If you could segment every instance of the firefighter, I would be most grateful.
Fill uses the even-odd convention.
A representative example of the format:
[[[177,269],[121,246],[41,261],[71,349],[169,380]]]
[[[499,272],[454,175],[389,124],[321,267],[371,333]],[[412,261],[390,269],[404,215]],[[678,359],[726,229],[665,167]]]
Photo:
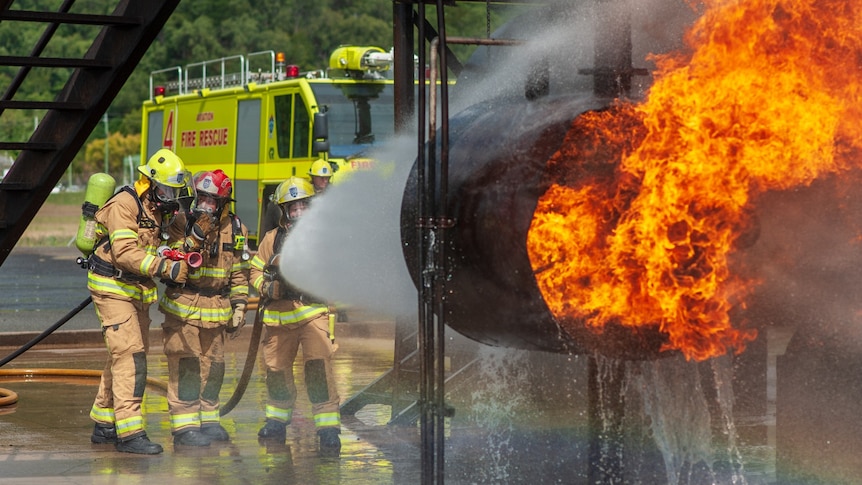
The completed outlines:
[[[308,173],[314,187],[315,194],[318,195],[322,194],[329,186],[333,175],[332,168],[327,160],[319,159],[312,163]]]
[[[228,208],[232,193],[232,182],[222,170],[197,172],[193,177],[191,184],[195,194],[191,207],[191,215],[181,224],[174,224],[171,236],[172,245],[186,255],[200,254],[200,264],[191,269],[186,284],[165,282],[166,289],[159,303],[159,310],[164,314],[163,333],[163,347],[167,358],[169,377],[167,397],[174,445],[207,447],[213,441],[229,441],[229,435],[220,423],[219,396],[225,372],[224,346],[226,331],[234,339],[244,324],[248,295],[249,258],[246,245],[247,228]]]
[[[338,453],[341,446],[339,435],[340,427],[339,398],[333,375],[332,358],[334,347],[329,334],[329,307],[318,298],[302,292],[287,282],[287,275],[279,274],[278,261],[283,243],[291,228],[307,208],[315,189],[306,178],[292,177],[277,187],[275,195],[282,213],[279,227],[264,234],[251,264],[251,283],[260,294],[263,307],[262,320],[266,327],[263,349],[268,397],[265,410],[266,420],[258,434],[260,438],[284,441],[286,436],[286,425],[290,423],[297,394],[293,371],[294,361],[301,345],[304,363],[304,377],[321,451]]]
[[[312,183],[316,195],[322,194],[329,186],[332,183],[334,174],[331,165],[325,159],[316,159],[312,164],[307,174]],[[266,206],[262,222],[260,235],[261,237],[269,231],[278,227],[282,212],[275,200],[275,194],[273,194],[270,201]]]
[[[181,159],[168,149],[159,149],[145,164],[138,167],[141,177],[132,187],[123,187],[96,212],[95,218],[103,235],[88,261],[88,285],[109,354],[90,415],[96,424],[90,440],[94,443],[116,443],[117,451],[141,454],[157,454],[163,451],[162,446],[149,440],[145,431],[141,408],[147,375],[148,336],[150,323],[149,307],[157,298],[156,277],[182,284],[187,279],[188,267],[184,261],[173,261],[156,255],[160,239],[167,235],[179,205],[179,199],[186,187],[188,174]]]

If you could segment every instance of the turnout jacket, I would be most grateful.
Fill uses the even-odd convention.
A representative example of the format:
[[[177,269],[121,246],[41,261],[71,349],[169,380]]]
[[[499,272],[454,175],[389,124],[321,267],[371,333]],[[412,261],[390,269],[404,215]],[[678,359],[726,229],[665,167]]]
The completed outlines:
[[[324,303],[300,296],[298,292],[286,283],[286,279],[280,273],[275,262],[281,251],[280,247],[276,248],[276,237],[280,229],[276,227],[265,234],[259,244],[258,251],[251,261],[250,280],[254,288],[260,293],[263,285],[274,276],[281,280],[282,298],[265,301],[262,295],[260,304],[264,305],[262,317],[263,324],[272,326],[304,324],[318,316],[328,312],[328,306]]]
[[[187,324],[203,328],[214,328],[226,325],[231,318],[234,306],[239,303],[247,304],[249,291],[248,280],[249,266],[247,240],[247,228],[237,217],[226,210],[222,213],[217,226],[210,229],[201,249],[202,262],[199,268],[189,268],[188,280],[183,286],[167,281],[165,291],[159,302],[159,309],[162,313],[175,315]],[[170,229],[171,247],[185,251],[189,247],[183,244],[189,233],[186,215],[181,214]]]
[[[172,217],[163,215],[147,197],[141,198],[149,187],[148,183],[137,182],[134,189],[126,186],[108,200],[95,214],[95,219],[104,229],[106,236],[98,244],[90,258],[87,285],[92,294],[125,300],[137,300],[147,304],[155,302],[157,298],[157,288],[153,280],[162,259],[156,254],[162,231],[172,224]],[[102,325],[110,325],[111,321],[104,321]]]

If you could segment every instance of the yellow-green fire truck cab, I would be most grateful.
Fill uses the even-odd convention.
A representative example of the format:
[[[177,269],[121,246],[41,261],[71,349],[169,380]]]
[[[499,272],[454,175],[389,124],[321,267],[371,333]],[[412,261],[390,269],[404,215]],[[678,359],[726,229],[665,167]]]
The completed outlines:
[[[256,246],[269,198],[279,183],[291,176],[306,176],[313,161],[324,157],[334,170],[370,170],[375,163],[365,155],[370,148],[392,137],[394,130],[393,82],[389,76],[392,54],[376,47],[345,46],[334,51],[327,70],[300,72],[297,66],[285,64],[282,53],[266,51],[155,71],[150,76],[150,99],[143,103],[142,143],[141,156],[145,161],[160,148],[170,148],[182,158],[189,171],[222,169],[234,181],[234,211],[248,227],[252,245]]]

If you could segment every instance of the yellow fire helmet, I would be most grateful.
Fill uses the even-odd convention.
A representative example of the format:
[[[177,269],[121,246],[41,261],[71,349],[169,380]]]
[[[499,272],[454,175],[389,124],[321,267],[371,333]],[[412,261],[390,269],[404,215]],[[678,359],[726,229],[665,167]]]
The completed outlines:
[[[159,150],[152,156],[151,156],[147,163],[138,167],[139,172],[148,178],[162,185],[175,188],[182,188],[187,184],[189,177],[189,173],[185,168],[183,161],[176,154],[169,150],[164,148]]]
[[[308,173],[309,176],[331,177],[333,174],[332,168],[326,160],[322,159],[318,159],[312,163]]]
[[[283,204],[309,198],[314,195],[314,189],[311,183],[308,179],[301,177],[293,176],[283,182],[276,188],[274,201],[278,204]]]
[[[190,174],[185,168],[181,159],[172,151],[163,148],[157,151],[145,164],[138,167],[139,172],[150,180],[154,186],[153,193],[156,198],[163,202],[175,202],[181,198],[187,186]]]

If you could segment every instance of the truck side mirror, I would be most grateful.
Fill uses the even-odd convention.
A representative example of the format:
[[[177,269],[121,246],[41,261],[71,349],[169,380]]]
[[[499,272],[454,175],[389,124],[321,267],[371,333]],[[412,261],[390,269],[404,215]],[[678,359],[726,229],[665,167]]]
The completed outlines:
[[[313,134],[312,151],[315,154],[319,154],[322,152],[329,152],[330,148],[328,133],[328,123],[326,113],[314,113],[312,136]]]

